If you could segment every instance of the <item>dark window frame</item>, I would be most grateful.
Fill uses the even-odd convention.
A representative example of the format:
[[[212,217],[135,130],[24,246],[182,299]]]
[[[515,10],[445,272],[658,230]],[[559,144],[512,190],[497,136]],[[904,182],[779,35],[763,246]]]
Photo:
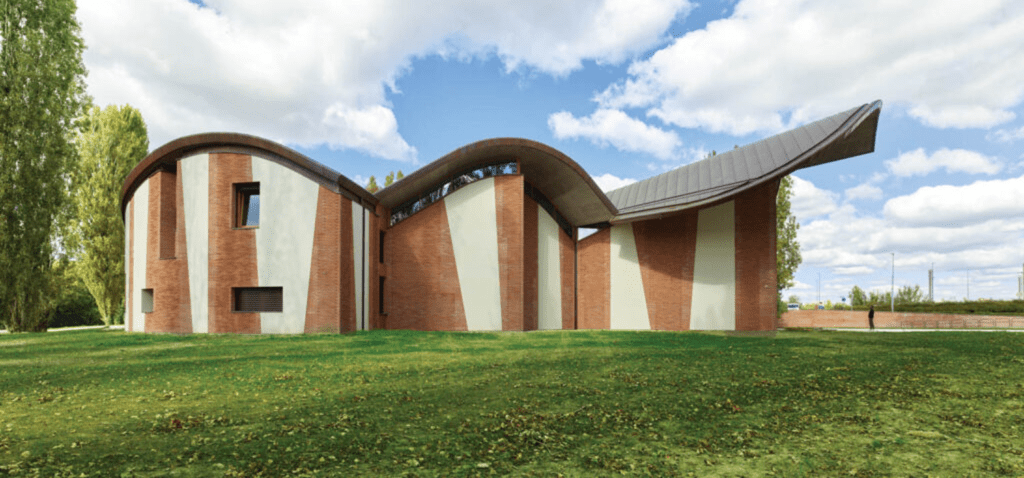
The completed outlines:
[[[232,312],[241,313],[279,313],[283,312],[283,287],[234,287],[232,290],[232,301],[231,308]]]
[[[249,183],[238,183],[234,184],[235,209],[234,220],[234,227],[242,229],[253,229],[259,227],[261,209],[260,192],[260,182],[251,182]],[[245,224],[252,219],[249,215],[252,196],[257,197],[256,208],[257,206],[255,224]]]

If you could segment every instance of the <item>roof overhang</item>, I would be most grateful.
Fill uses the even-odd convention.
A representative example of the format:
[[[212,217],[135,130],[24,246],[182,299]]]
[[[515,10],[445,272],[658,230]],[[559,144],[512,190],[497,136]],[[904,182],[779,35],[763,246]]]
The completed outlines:
[[[710,206],[726,202],[751,189],[771,181],[775,181],[797,170],[828,163],[873,152],[882,102],[876,101],[861,106],[842,123],[819,142],[799,152],[788,161],[776,168],[743,180],[694,192],[695,200],[691,201],[676,197],[671,205],[663,206],[654,205],[646,208],[628,208],[615,216],[609,222],[613,224],[626,223],[669,216],[691,209]],[[751,144],[740,149],[757,150]]]
[[[183,137],[172,141],[151,152],[130,171],[121,190],[121,207],[122,219],[128,202],[139,185],[146,179],[159,170],[173,170],[176,161],[194,155],[206,153],[232,153],[251,154],[280,164],[318,183],[334,192],[345,195],[351,199],[364,204],[373,205],[377,204],[377,199],[363,188],[339,173],[315,161],[296,151],[275,142],[254,136],[235,133],[203,133]]]
[[[559,151],[538,142],[519,138],[497,138],[476,142],[462,147],[423,167],[375,193],[381,205],[392,209],[418,197],[445,183],[449,179],[461,173],[501,161],[518,161],[520,174],[554,204],[559,213],[575,227],[584,226],[606,222],[614,216],[616,209],[580,165]]]

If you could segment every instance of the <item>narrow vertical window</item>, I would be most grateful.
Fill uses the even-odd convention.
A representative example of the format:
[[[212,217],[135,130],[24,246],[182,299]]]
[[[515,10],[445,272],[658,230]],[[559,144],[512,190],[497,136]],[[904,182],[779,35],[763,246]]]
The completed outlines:
[[[141,313],[152,313],[154,309],[154,293],[153,289],[142,289],[141,300]]]
[[[236,227],[258,227],[260,218],[260,187],[258,183],[235,184],[236,196]]]
[[[379,235],[379,262],[383,264],[384,262],[384,254],[385,236],[385,232],[380,230]]]

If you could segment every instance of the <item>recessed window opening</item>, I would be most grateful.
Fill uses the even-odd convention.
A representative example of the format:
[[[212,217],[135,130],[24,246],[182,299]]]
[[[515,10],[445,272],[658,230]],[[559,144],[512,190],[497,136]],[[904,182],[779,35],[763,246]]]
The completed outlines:
[[[436,187],[424,194],[393,209],[390,220],[392,226],[429,206],[464,186],[485,178],[518,173],[518,165],[516,161],[503,161],[458,173],[439,183]]]
[[[260,188],[259,183],[244,183],[235,185],[236,195],[236,227],[258,227],[260,219]]]
[[[245,287],[243,288],[232,288],[233,302],[232,312],[283,312],[283,287]]]
[[[385,235],[385,231],[379,231],[379,263],[384,263],[384,255]]]
[[[154,309],[154,293],[153,289],[142,289],[141,298],[141,313],[152,313]]]

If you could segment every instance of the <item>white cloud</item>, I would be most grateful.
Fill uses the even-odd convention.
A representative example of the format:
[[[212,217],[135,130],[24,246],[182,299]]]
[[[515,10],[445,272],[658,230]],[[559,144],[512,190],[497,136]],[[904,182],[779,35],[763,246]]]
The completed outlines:
[[[837,195],[833,192],[818,188],[812,183],[793,175],[791,177],[793,181],[793,188],[791,200],[791,212],[798,221],[802,222],[814,217],[826,215],[836,211],[837,207],[836,203]]]
[[[1007,143],[1011,143],[1017,140],[1024,139],[1024,126],[1022,126],[1018,129],[1001,129],[991,133],[985,137],[989,140],[992,141]]]
[[[884,206],[885,218],[902,225],[932,225],[957,226],[975,224],[994,219],[1006,219],[1022,221],[1024,217],[1024,176],[1002,180],[978,181],[966,186],[952,186],[946,185],[922,188],[911,194],[890,199]]]
[[[847,200],[865,199],[872,200],[882,199],[883,191],[878,187],[868,183],[865,183],[845,190],[845,195]]]
[[[951,149],[942,148],[929,155],[921,148],[900,155],[894,160],[887,160],[885,164],[891,173],[897,176],[922,176],[943,168],[949,173],[986,174],[990,175],[998,173],[1003,169],[1003,165],[997,160],[986,156],[978,152],[961,149]]]
[[[630,117],[620,110],[599,109],[587,117],[577,118],[568,112],[562,111],[549,116],[548,125],[557,139],[574,139],[582,137],[601,147],[609,145],[623,151],[646,153],[664,160],[676,158],[678,149],[683,145],[676,132],[666,131]]]
[[[709,22],[704,29],[690,32],[644,60],[631,64],[628,79],[612,85],[594,98],[604,108],[646,107],[647,113],[677,126],[740,135],[756,132],[774,132],[876,99],[884,99],[890,108],[900,109],[927,125],[944,128],[991,127],[1015,118],[1012,109],[1024,100],[1024,40],[1024,3],[1014,0],[939,0],[924,7],[917,1],[860,0],[740,0],[730,18]]]
[[[609,173],[606,173],[600,176],[596,176],[592,178],[594,181],[603,192],[611,191],[637,182],[637,179],[627,178],[620,178]]]
[[[88,71],[88,89],[98,104],[129,103],[140,109],[147,121],[153,148],[178,136],[205,131],[238,131],[305,146],[325,144],[337,148],[354,148],[379,157],[404,161],[415,160],[416,150],[403,139],[386,93],[395,90],[396,80],[409,71],[413,59],[435,54],[460,59],[497,55],[509,71],[525,69],[562,77],[580,68],[584,59],[607,65],[622,62],[663,42],[665,29],[680,15],[685,16],[692,7],[686,0],[581,0],[564,2],[447,0],[439,2],[348,2],[244,0],[207,0],[204,8],[184,0],[80,0],[77,14],[87,48],[84,58]]]

